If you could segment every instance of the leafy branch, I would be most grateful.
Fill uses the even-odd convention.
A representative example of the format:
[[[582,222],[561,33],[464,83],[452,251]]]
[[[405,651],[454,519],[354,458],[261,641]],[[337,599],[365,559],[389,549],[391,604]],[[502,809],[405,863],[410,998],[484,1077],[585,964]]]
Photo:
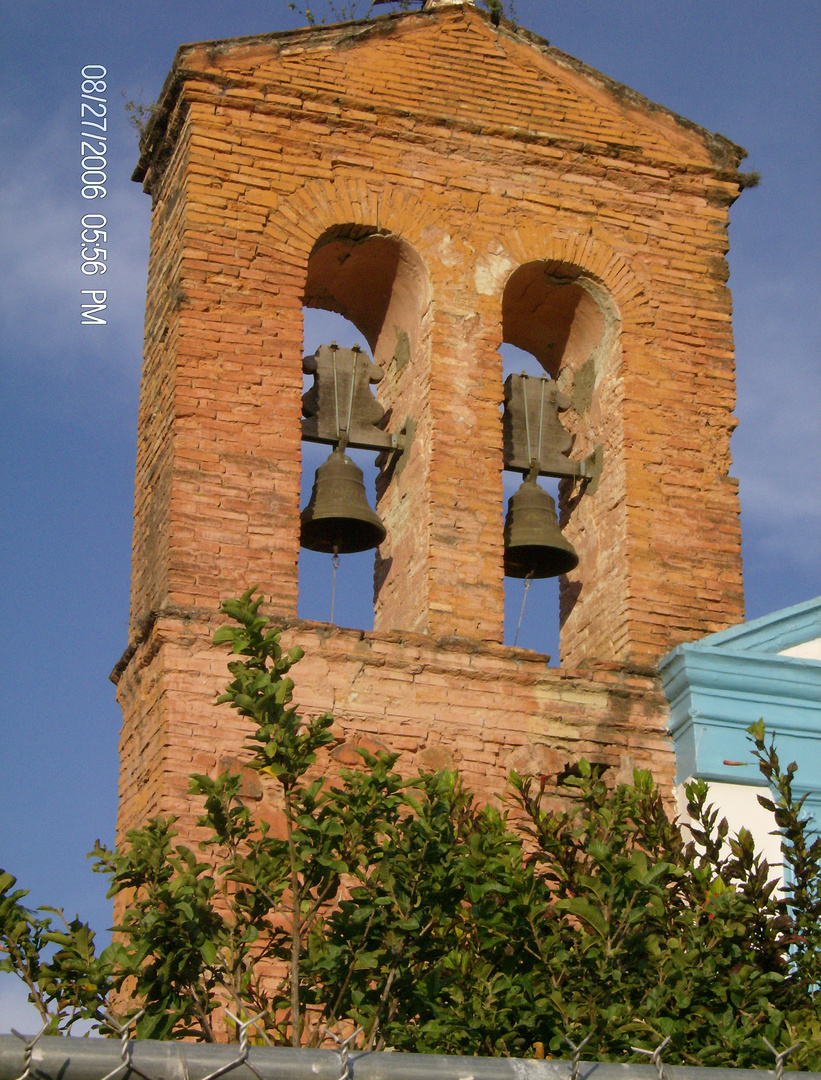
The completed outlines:
[[[29,891],[15,888],[17,880],[9,873],[0,871],[0,972],[16,974],[26,986],[29,1001],[36,1007],[48,1035],[68,1034],[77,1020],[91,1019],[102,1025],[106,1022],[103,1008],[111,983],[106,965],[96,956],[93,931],[78,919],[67,920],[60,910],[48,907],[29,909],[22,904]]]

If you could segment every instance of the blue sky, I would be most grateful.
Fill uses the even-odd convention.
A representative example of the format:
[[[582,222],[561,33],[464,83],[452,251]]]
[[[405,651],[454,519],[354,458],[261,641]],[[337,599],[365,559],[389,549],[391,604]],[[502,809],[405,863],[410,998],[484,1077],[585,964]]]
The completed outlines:
[[[0,8],[4,52],[0,122],[2,286],[2,545],[0,615],[3,634],[0,728],[0,862],[32,890],[31,902],[66,906],[104,932],[111,920],[103,880],[92,874],[84,856],[97,837],[113,842],[120,715],[108,675],[126,644],[136,425],[150,200],[130,178],[137,156],[136,136],[127,123],[123,98],[155,99],[179,43],[295,28],[301,22],[284,0],[176,3],[165,0],[7,0]],[[785,5],[747,0],[572,0],[517,0],[518,21],[564,51],[750,151],[745,167],[762,172],[761,187],[745,192],[731,211],[730,256],[739,390],[733,472],[741,482],[747,614],[751,618],[821,594],[821,9],[816,0],[791,0]],[[95,63],[107,67],[108,141],[107,198],[92,205],[80,197],[80,70]],[[99,207],[108,219],[107,326],[80,327],[80,290],[90,286],[79,270],[80,217]],[[31,1028],[18,993],[0,980],[0,1032],[13,1024]],[[311,571],[316,588],[309,617],[328,617],[327,561]],[[534,645],[547,598],[528,599],[529,618],[519,643]],[[356,573],[346,568],[348,588],[358,592]],[[336,611],[346,610],[341,580]],[[519,602],[510,601],[515,629]]]

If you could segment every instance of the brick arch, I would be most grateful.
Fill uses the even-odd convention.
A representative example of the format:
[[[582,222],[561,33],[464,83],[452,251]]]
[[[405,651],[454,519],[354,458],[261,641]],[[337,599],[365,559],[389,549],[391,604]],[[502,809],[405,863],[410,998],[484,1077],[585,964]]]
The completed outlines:
[[[422,236],[425,229],[436,222],[435,210],[414,199],[411,193],[390,186],[370,183],[356,176],[338,175],[335,180],[311,181],[276,202],[269,214],[266,231],[270,240],[282,239],[293,254],[301,254],[306,262],[317,240],[322,234],[343,222],[367,227],[403,238],[419,250],[423,248]]]
[[[623,323],[641,322],[646,315],[646,290],[644,282],[633,266],[618,252],[616,244],[603,241],[600,237],[604,230],[598,229],[599,236],[592,235],[587,224],[561,223],[559,227],[548,232],[544,227],[513,230],[505,240],[505,249],[514,266],[540,261],[574,265],[609,293],[617,307]]]
[[[436,219],[432,211],[416,204],[407,192],[366,181],[356,175],[344,175],[333,180],[311,181],[276,202],[271,208],[266,227],[266,249],[276,248],[282,258],[296,265],[301,304],[337,311],[352,322],[367,340],[377,364],[385,365],[396,353],[414,355],[423,335],[423,323],[431,295],[430,275],[423,254],[422,231]],[[354,289],[340,279],[346,275],[330,273],[331,247],[342,257],[352,254],[362,265],[358,275],[374,308],[367,312],[354,298]],[[356,280],[356,271],[346,276]],[[324,256],[329,264],[321,269]],[[362,258],[363,248],[371,250]]]
[[[344,224],[326,229],[317,240],[307,261],[304,300],[306,306],[334,311],[349,319],[366,339],[377,364],[386,365],[397,355],[415,356],[420,342],[424,317],[429,305],[431,290],[427,268],[417,248],[402,237],[392,232],[355,224]]]

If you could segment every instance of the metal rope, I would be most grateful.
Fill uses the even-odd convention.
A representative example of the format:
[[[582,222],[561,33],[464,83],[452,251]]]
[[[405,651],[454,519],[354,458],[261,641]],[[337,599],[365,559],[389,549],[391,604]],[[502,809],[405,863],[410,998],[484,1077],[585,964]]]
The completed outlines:
[[[528,592],[533,579],[533,569],[525,576],[525,585],[521,609],[516,632],[514,640],[513,647],[516,647],[522,623],[524,610]]]
[[[334,546],[332,558],[333,574],[332,586],[331,609],[330,620],[331,624],[334,624],[335,595],[337,576],[337,572],[339,561],[338,547]]]

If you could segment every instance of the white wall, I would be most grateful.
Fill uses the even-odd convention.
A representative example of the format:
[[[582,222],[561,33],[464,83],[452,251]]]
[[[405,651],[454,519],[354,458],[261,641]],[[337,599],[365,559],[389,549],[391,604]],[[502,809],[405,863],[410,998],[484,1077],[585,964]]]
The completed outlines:
[[[786,649],[779,654],[805,659],[809,659],[821,661],[821,638],[817,638]]]
[[[773,814],[758,803],[758,795],[772,797],[767,786],[713,782],[709,784],[709,800],[722,817],[726,818],[731,835],[737,835],[741,828],[747,828],[753,835],[757,849],[769,863],[773,876],[783,885],[783,862],[779,837],[772,834],[776,828]],[[684,823],[689,819],[686,812],[687,800],[683,784],[677,787],[679,815]]]

